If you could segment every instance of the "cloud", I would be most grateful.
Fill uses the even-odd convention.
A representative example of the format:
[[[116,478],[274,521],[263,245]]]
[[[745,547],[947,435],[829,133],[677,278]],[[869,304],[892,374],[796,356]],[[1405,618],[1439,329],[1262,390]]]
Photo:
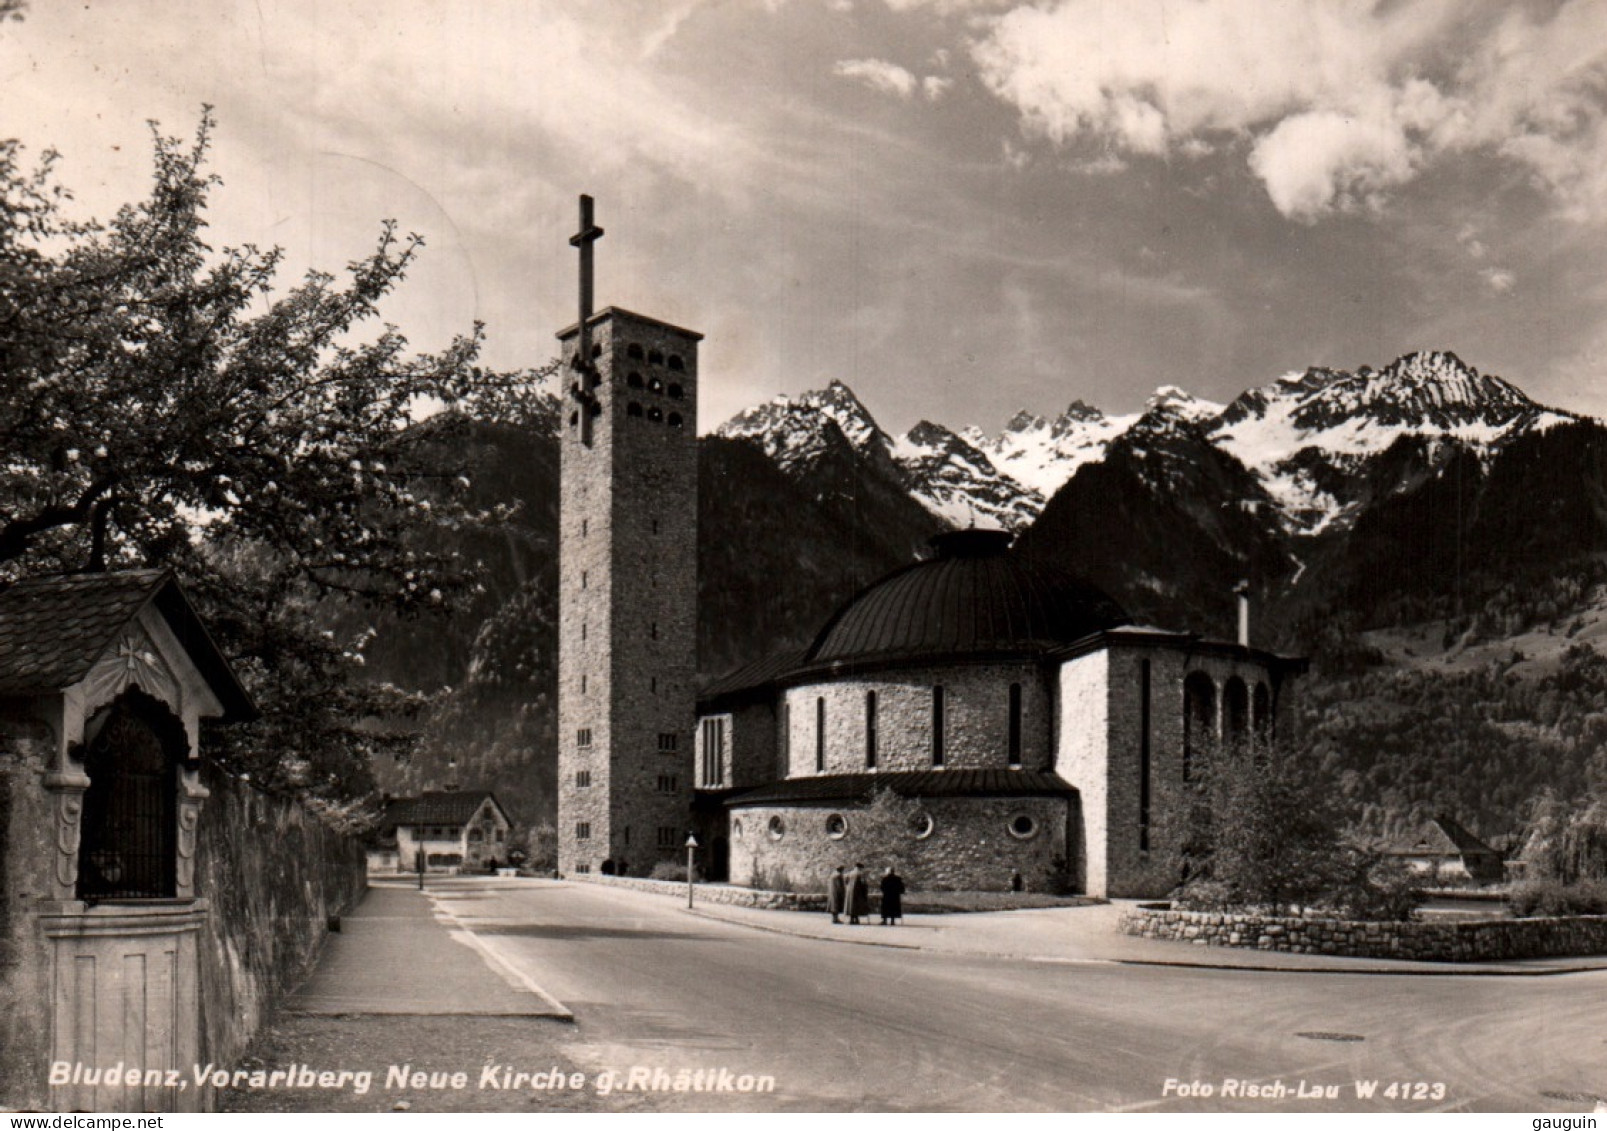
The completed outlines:
[[[942,97],[953,85],[953,79],[945,77],[932,75],[921,79],[921,87],[923,95],[930,101],[935,101]]]
[[[1596,0],[1567,0],[1553,7],[1418,0],[1383,5],[1369,0],[1288,0],[1271,13],[1263,0],[1127,0],[1061,0],[1049,5],[1019,7],[987,21],[970,47],[981,81],[996,97],[1016,109],[1027,132],[1067,148],[1093,144],[1138,156],[1197,155],[1206,149],[1238,146],[1282,214],[1309,223],[1336,212],[1376,209],[1430,166],[1454,155],[1480,151],[1516,165],[1568,215],[1581,220],[1607,220],[1607,6]]]
[[[858,80],[877,90],[904,98],[910,98],[918,85],[917,77],[899,65],[879,59],[855,59],[838,61],[832,71],[838,76]]]
[[[1516,277],[1511,271],[1499,268],[1491,267],[1480,271],[1480,276],[1491,289],[1498,293],[1505,293],[1511,290],[1516,284]]]

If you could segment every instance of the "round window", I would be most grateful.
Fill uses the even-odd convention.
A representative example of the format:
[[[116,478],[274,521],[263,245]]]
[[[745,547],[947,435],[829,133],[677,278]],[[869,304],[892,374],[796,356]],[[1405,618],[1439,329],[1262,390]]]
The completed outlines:
[[[770,817],[767,829],[770,839],[779,841],[785,834],[786,829],[784,820],[780,815]]]
[[[925,839],[932,834],[935,828],[935,823],[931,815],[923,810],[914,814],[910,820],[910,830],[915,839]]]
[[[848,824],[845,817],[840,814],[832,814],[826,818],[825,829],[828,836],[833,839],[841,839],[847,835],[848,829]]]
[[[1037,834],[1038,829],[1037,823],[1033,817],[1024,813],[1018,813],[1010,819],[1008,827],[1010,834],[1019,839],[1029,839]]]

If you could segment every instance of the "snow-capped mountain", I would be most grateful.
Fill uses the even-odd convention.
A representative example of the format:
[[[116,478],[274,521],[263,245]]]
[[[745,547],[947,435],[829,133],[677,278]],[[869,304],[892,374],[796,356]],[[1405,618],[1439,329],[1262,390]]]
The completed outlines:
[[[893,457],[904,471],[912,493],[928,510],[958,527],[991,525],[1014,530],[1028,524],[1041,512],[1045,499],[1041,494],[996,470],[987,455],[957,434],[940,425],[923,420],[894,443]]]
[[[755,441],[785,472],[804,475],[830,453],[845,446],[897,481],[930,512],[954,526],[995,525],[1013,529],[1033,520],[1045,501],[1037,492],[995,469],[987,455],[948,429],[924,420],[895,441],[884,432],[849,387],[835,380],[827,388],[794,397],[782,396],[743,412],[715,430],[718,436]]]
[[[1349,521],[1371,499],[1404,485],[1406,472],[1421,475],[1459,446],[1488,455],[1516,437],[1576,418],[1536,404],[1510,382],[1478,372],[1448,351],[1422,351],[1403,356],[1380,370],[1311,368],[1248,390],[1226,406],[1198,398],[1171,384],[1157,389],[1141,412],[1111,417],[1078,400],[1053,420],[1022,411],[995,437],[973,425],[958,431],[924,420],[904,436],[890,438],[847,386],[835,380],[827,389],[774,400],[738,415],[717,430],[719,435],[756,441],[784,470],[803,472],[834,445],[845,445],[893,476],[931,513],[954,525],[995,524],[1018,531],[1035,520],[1045,505],[1081,468],[1104,460],[1113,443],[1137,429],[1157,438],[1170,429],[1197,430],[1210,445],[1240,461],[1259,480],[1279,525],[1292,534],[1312,534]],[[1388,476],[1368,476],[1364,471],[1404,439],[1416,444],[1408,459],[1397,457]]]

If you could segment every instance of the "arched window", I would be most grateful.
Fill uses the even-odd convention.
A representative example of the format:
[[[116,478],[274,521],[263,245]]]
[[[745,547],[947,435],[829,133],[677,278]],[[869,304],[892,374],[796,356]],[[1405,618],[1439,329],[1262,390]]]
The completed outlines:
[[[932,766],[940,767],[944,765],[945,755],[945,689],[941,684],[932,687],[931,714],[932,733],[931,748]]]
[[[1009,766],[1020,766],[1022,755],[1022,688],[1020,683],[1012,683],[1009,688],[1008,697],[1008,720],[1007,751]]]
[[[1183,780],[1190,781],[1204,768],[1215,742],[1215,684],[1204,672],[1194,672],[1187,677],[1184,684],[1184,743],[1182,769]]]
[[[663,355],[658,349],[649,350],[648,356],[648,360],[650,364],[658,365],[663,363]]]
[[[1229,679],[1224,686],[1224,704],[1225,744],[1231,749],[1240,749],[1246,744],[1249,734],[1250,711],[1248,690],[1242,678],[1235,676]]]
[[[161,703],[137,690],[129,692],[94,717],[86,729],[85,772],[91,781],[83,800],[77,893],[80,899],[129,898],[173,898],[176,894],[179,769],[189,747],[182,723]]]
[[[644,387],[643,379],[639,372],[632,371],[628,375],[626,381],[628,387],[634,389],[640,389]]]
[[[642,346],[638,343],[633,343],[628,344],[627,351],[627,357],[632,360],[642,360],[644,357],[644,351]]]
[[[601,343],[593,343],[591,350],[591,357],[596,360],[602,356],[603,350]]]
[[[628,403],[626,408],[627,416],[634,417],[641,417],[643,414],[642,406],[638,403],[633,401]]]
[[[577,427],[579,422],[579,413],[578,410],[571,412],[569,419],[569,423],[572,428]]]
[[[680,428],[683,424],[683,419],[680,413],[672,412],[667,416],[667,422],[670,427]]]
[[[683,371],[684,367],[683,359],[678,355],[672,354],[668,356],[667,362],[668,368],[672,371],[679,372]]]
[[[682,399],[684,395],[683,387],[678,383],[670,383],[667,388],[668,395],[673,399]]]
[[[865,764],[867,768],[875,768],[877,764],[878,743],[877,694],[874,690],[866,691],[865,702]]]

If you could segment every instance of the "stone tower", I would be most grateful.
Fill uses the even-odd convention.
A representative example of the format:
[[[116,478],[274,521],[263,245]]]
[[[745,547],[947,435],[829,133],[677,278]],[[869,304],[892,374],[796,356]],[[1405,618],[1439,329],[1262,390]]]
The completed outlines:
[[[582,197],[581,232],[572,240],[581,250],[581,320],[560,333],[566,390],[561,447],[559,674],[558,862],[564,873],[628,871],[641,876],[658,860],[682,858],[692,799],[695,651],[697,477],[696,414],[698,333],[615,307],[591,312],[591,243],[603,233],[591,223],[591,198]]]

